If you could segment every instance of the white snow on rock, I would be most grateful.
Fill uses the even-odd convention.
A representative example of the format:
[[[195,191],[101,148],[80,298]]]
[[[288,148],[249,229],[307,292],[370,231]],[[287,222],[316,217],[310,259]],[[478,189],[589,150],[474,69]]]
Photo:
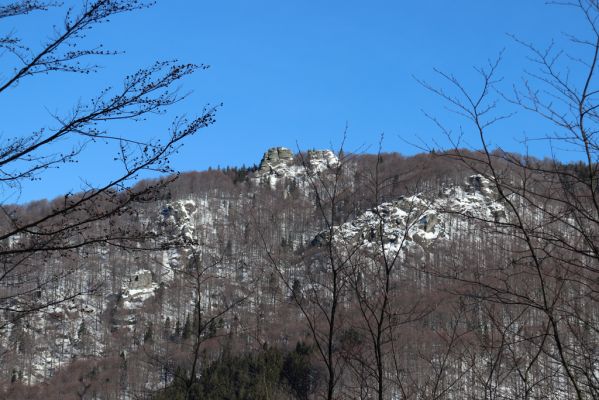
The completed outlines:
[[[145,301],[153,296],[158,286],[152,279],[152,275],[149,270],[141,269],[132,274],[129,279],[129,282],[122,288],[123,308],[132,309],[141,307]]]
[[[307,161],[308,167],[311,173],[317,173],[338,166],[339,161],[336,155],[330,150],[309,150],[307,154]]]
[[[383,203],[376,207],[366,211],[353,220],[335,228],[335,241],[342,241],[346,244],[358,245],[378,251],[382,240],[384,251],[391,253],[402,252],[414,246],[423,248],[439,240],[448,239],[466,229],[467,219],[473,219],[482,224],[493,222],[505,222],[507,214],[505,206],[498,199],[497,194],[487,179],[480,175],[471,175],[464,186],[453,186],[443,191],[440,196],[430,199],[422,194],[401,198],[397,200]],[[313,241],[314,246],[320,244],[326,237],[326,233],[321,233]],[[373,248],[377,244],[379,248]],[[452,223],[454,228],[450,229]]]
[[[195,232],[194,215],[198,209],[198,207],[195,201],[191,199],[181,200],[170,203],[163,207],[161,212],[162,214],[166,233],[171,240],[184,243],[193,243],[195,239]]]
[[[336,155],[330,150],[310,150],[306,153],[305,158],[299,162],[295,159],[292,151],[284,147],[276,147],[270,149],[265,153],[257,170],[251,180],[257,183],[267,183],[274,189],[279,181],[286,179],[290,179],[302,184],[306,183],[304,178],[308,175],[314,175],[338,166],[339,161]]]

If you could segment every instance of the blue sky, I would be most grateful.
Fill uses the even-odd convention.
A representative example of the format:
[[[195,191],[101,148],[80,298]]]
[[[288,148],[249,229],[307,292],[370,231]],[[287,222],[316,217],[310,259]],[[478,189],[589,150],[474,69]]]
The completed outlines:
[[[473,66],[481,65],[505,48],[504,59],[500,71],[507,84],[520,76],[527,64],[525,51],[508,37],[509,33],[543,46],[555,38],[560,45],[564,40],[562,32],[584,32],[581,17],[571,9],[547,5],[541,0],[368,1],[340,0],[315,1],[281,0],[160,0],[153,8],[114,18],[91,33],[87,40],[125,53],[114,57],[99,60],[104,69],[92,77],[59,74],[29,79],[0,99],[2,117],[1,134],[9,136],[52,124],[48,112],[68,112],[78,100],[84,100],[104,86],[120,82],[123,75],[150,64],[157,59],[177,59],[186,62],[210,64],[211,68],[186,80],[183,88],[192,92],[188,100],[149,125],[126,127],[144,135],[159,136],[177,114],[195,115],[207,103],[224,103],[217,115],[217,122],[186,143],[173,160],[172,165],[180,171],[201,170],[209,167],[258,163],[265,149],[274,146],[307,149],[337,147],[348,125],[346,149],[375,152],[381,133],[385,135],[384,150],[410,154],[420,151],[409,143],[442,141],[439,131],[424,115],[422,110],[438,115],[454,128],[463,122],[444,112],[442,102],[417,83],[414,77],[435,81],[433,67],[454,73],[468,84],[475,83]],[[19,197],[12,196],[12,201],[24,202],[38,198],[53,197],[82,187],[84,181],[100,182],[112,174],[101,148],[89,150],[80,165],[47,172],[42,181],[25,185]],[[524,113],[518,113],[514,118],[499,125],[491,133],[492,142],[509,150],[522,151],[521,138],[525,135],[532,137],[544,134],[546,128]],[[52,24],[61,23],[57,11],[3,21],[2,30],[12,29],[29,40],[33,48],[51,34]],[[548,155],[548,148],[540,142],[529,150],[539,156]]]

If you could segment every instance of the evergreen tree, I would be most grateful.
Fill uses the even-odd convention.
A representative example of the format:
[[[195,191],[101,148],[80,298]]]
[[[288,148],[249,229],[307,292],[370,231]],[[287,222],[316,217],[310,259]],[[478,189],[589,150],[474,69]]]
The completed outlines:
[[[150,322],[146,331],[143,338],[144,342],[144,344],[148,344],[152,343],[153,339],[153,326],[152,322]]]
[[[289,353],[285,358],[282,368],[281,375],[297,398],[301,400],[307,400],[309,395],[317,384],[317,376],[316,371],[311,364],[310,359],[311,348],[302,342],[298,342],[294,352]]]
[[[163,332],[163,338],[166,340],[170,338],[171,336],[171,324],[170,317],[167,316],[164,323]]]
[[[181,331],[180,320],[178,319],[177,318],[176,323],[174,334],[172,338],[174,341],[178,341],[180,339],[181,335]]]
[[[90,348],[91,344],[91,340],[90,333],[84,320],[82,320],[77,332],[77,340],[76,347],[84,354],[88,352]]]
[[[78,330],[77,336],[79,340],[83,340],[81,339],[87,334],[87,330],[86,325],[84,320],[82,320]]]
[[[183,340],[186,340],[190,338],[192,333],[192,326],[189,317],[188,313],[186,316],[186,320],[183,328],[182,337]]]
[[[301,290],[302,290],[301,286],[302,286],[300,281],[297,278],[293,280],[292,287],[292,293],[291,300],[296,299],[300,299],[301,297]]]

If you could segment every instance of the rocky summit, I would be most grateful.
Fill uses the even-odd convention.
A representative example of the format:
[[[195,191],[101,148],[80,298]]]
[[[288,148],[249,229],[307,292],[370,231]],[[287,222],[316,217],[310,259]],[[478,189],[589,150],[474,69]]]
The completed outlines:
[[[283,147],[274,147],[267,150],[263,156],[256,174],[258,176],[262,176],[272,174],[277,175],[281,175],[287,166],[288,167],[293,161],[293,152],[287,148]]]
[[[305,153],[295,156],[292,151],[284,147],[275,147],[267,150],[263,156],[258,169],[253,175],[252,180],[259,183],[268,183],[274,188],[279,181],[293,181],[295,185],[304,186],[308,183],[305,178],[332,168],[338,165],[339,161],[335,153],[330,150],[309,150]]]

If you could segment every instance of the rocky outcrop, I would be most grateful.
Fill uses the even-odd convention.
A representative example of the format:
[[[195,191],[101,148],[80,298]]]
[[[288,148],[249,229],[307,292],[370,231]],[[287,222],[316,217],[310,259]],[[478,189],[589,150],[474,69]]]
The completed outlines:
[[[283,147],[275,147],[267,150],[262,159],[259,168],[256,172],[256,176],[263,176],[273,174],[279,176],[283,176],[287,168],[293,161],[293,152],[287,148]]]
[[[326,169],[334,167],[338,165],[339,161],[336,155],[330,150],[309,150],[307,153],[307,164],[309,169],[313,172],[319,172]]]
[[[129,282],[123,287],[121,292],[123,303],[123,307],[126,309],[135,309],[141,307],[146,300],[153,297],[158,286],[157,284],[153,282],[151,270],[140,269],[129,276]]]
[[[167,242],[174,244],[180,243],[187,244],[192,244],[196,241],[195,229],[193,221],[193,217],[198,208],[194,200],[180,200],[168,204],[163,207],[161,211],[163,219],[163,232],[166,236]]]
[[[440,239],[450,239],[454,233],[466,231],[469,218],[480,224],[490,223],[507,220],[507,213],[504,205],[498,201],[496,193],[489,180],[480,175],[473,175],[467,178],[464,185],[458,185],[445,189],[436,199],[420,194],[383,203],[373,209],[367,210],[353,220],[335,228],[335,241],[343,241],[351,247],[360,246],[377,252],[382,242],[386,252],[404,252],[415,247],[422,250]],[[312,240],[312,245],[321,246],[326,242],[327,235],[321,232]],[[448,229],[451,224],[454,229]]]
[[[269,149],[263,156],[258,169],[253,175],[252,180],[259,183],[269,183],[273,188],[280,179],[289,179],[294,180],[301,185],[305,183],[305,179],[306,175],[318,173],[337,166],[339,162],[335,154],[330,150],[308,150],[301,162],[295,162],[295,158],[293,152],[287,148],[283,147],[275,147]]]
[[[137,271],[130,276],[128,286],[129,289],[137,290],[150,288],[152,285],[152,275],[150,271],[142,269]]]

